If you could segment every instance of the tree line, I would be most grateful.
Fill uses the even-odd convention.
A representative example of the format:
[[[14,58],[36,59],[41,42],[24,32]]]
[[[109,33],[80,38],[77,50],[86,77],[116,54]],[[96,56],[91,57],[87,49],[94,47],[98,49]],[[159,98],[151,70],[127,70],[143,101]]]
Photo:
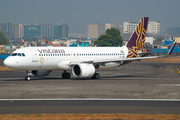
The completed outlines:
[[[1,30],[0,33],[0,45],[9,45],[9,39],[6,38],[2,32]]]
[[[107,29],[104,35],[103,33],[94,43],[95,46],[122,46],[123,44],[123,40],[121,34],[120,36],[120,31],[119,30],[114,28],[109,28],[111,29]]]

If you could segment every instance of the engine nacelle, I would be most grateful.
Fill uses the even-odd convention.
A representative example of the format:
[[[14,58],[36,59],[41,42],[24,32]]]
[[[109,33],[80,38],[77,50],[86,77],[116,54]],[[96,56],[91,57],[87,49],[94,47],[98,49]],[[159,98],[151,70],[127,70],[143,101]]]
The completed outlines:
[[[47,76],[53,71],[49,70],[33,70],[29,73],[33,76]]]
[[[94,67],[92,64],[77,64],[73,66],[72,71],[73,75],[76,77],[92,77],[93,76],[95,72],[95,68]]]

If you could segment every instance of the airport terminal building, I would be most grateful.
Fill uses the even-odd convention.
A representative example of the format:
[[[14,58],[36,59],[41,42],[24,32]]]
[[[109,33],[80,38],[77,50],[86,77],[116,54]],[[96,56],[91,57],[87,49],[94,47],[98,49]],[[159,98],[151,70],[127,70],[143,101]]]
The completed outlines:
[[[69,29],[68,25],[66,24],[59,24],[45,23],[27,24],[15,24],[8,22],[0,22],[0,29],[5,36],[9,39],[29,38],[51,38],[55,39],[66,38],[68,37]]]
[[[55,38],[53,39],[67,38],[68,36],[68,25],[66,24],[45,24],[39,23],[41,24],[32,24],[24,25],[24,38]]]

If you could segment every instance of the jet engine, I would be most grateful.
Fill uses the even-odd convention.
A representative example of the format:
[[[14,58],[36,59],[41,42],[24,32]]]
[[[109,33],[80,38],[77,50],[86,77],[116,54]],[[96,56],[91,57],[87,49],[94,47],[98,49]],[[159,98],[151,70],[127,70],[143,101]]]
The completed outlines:
[[[95,71],[95,67],[91,64],[85,64],[81,63],[83,64],[77,64],[73,66],[72,71],[73,75],[76,77],[92,77],[94,75]]]
[[[27,72],[29,73],[27,74],[30,74],[32,76],[47,76],[53,71],[49,70],[32,70]]]

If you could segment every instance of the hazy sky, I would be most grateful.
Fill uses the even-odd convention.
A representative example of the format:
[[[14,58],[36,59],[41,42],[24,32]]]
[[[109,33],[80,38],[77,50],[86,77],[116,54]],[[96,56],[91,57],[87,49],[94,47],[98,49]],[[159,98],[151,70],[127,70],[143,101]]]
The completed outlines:
[[[166,26],[180,26],[180,0],[0,0],[0,22],[24,23],[63,23],[69,25],[69,33],[85,33],[87,28],[88,28],[88,24],[93,23],[91,22],[98,23],[111,23],[116,24],[123,25],[123,22],[138,22],[143,17],[149,17],[149,21],[160,21],[161,27],[161,32],[166,32]]]

